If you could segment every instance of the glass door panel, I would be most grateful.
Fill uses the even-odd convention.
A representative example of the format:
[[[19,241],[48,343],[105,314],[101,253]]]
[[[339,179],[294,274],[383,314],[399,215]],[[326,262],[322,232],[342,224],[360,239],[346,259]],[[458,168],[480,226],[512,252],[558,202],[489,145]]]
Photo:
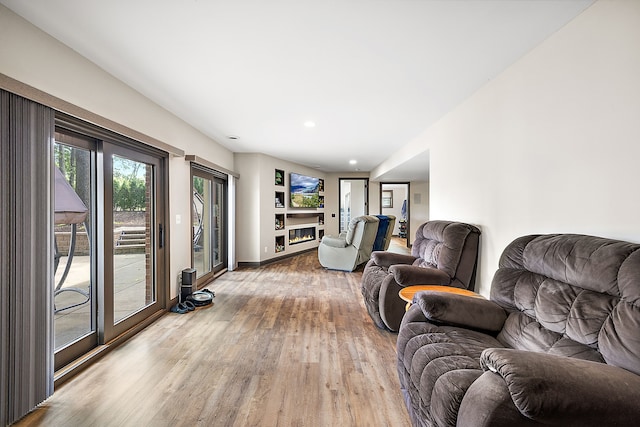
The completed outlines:
[[[59,143],[63,136],[56,133],[56,142],[54,146],[55,181],[54,196],[55,207],[54,218],[55,225],[54,236],[55,249],[54,262],[55,283],[54,296],[54,314],[55,350],[59,351],[86,336],[96,332],[96,313],[94,300],[95,290],[95,259],[92,247],[92,218],[94,202],[92,172],[93,154],[90,150]]]
[[[55,183],[52,197],[54,201],[54,336],[54,368],[58,369],[98,345],[97,296],[97,283],[96,218],[97,214],[96,179],[96,162],[97,150],[95,141],[90,138],[60,131],[56,129],[53,153]]]
[[[117,155],[113,155],[112,160],[113,211],[112,226],[114,243],[113,250],[113,308],[114,324],[119,322],[156,301],[153,270],[155,262],[155,254],[152,243],[154,239],[152,226],[154,216],[153,195],[153,166],[145,163]]]
[[[99,317],[99,331],[103,331],[102,341],[107,342],[141,322],[152,314],[160,310],[165,297],[159,293],[158,283],[164,283],[164,225],[160,220],[164,215],[164,163],[160,157],[103,141],[104,181],[104,221],[103,228],[105,243],[103,305],[99,307],[104,316]]]
[[[193,175],[193,204],[192,215],[193,237],[193,267],[197,272],[197,277],[199,278],[212,272],[211,239],[211,208],[212,180]]]
[[[209,282],[215,274],[225,269],[227,264],[226,245],[226,198],[227,184],[226,180],[209,172],[196,167],[192,167],[192,190],[193,194],[192,217],[193,242],[192,259],[192,265],[196,270],[199,285]]]
[[[225,209],[225,186],[226,182],[216,179],[214,183],[214,189],[212,205],[213,221],[213,257],[214,271],[219,271],[224,268],[226,263],[225,248],[224,220],[223,213]]]

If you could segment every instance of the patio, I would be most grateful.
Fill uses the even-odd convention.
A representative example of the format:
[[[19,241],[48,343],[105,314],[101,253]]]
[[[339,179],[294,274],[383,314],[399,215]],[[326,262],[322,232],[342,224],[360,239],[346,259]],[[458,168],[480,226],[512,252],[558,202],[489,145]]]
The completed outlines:
[[[60,290],[66,290],[56,295],[54,300],[55,308],[60,311],[54,314],[55,346],[56,350],[95,330],[95,319],[92,323],[91,314],[91,307],[95,305],[95,290],[89,294],[93,297],[90,301],[83,303],[86,299],[82,294],[68,290],[73,288],[88,292],[89,290],[91,273],[90,256],[74,256],[67,278]],[[114,261],[114,318],[116,322],[125,318],[146,305],[145,253],[129,253],[127,254],[116,254]],[[60,263],[55,275],[55,284],[59,281],[66,264],[68,257],[60,258]],[[71,308],[63,309],[76,304],[81,304]]]

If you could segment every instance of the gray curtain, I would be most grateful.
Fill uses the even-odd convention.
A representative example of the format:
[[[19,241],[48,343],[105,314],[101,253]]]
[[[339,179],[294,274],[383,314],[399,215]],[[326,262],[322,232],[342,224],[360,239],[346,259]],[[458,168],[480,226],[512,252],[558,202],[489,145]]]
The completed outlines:
[[[20,419],[53,393],[53,303],[52,234],[53,230],[52,175],[52,147],[54,135],[54,110],[0,89],[0,403],[0,425],[7,425]]]

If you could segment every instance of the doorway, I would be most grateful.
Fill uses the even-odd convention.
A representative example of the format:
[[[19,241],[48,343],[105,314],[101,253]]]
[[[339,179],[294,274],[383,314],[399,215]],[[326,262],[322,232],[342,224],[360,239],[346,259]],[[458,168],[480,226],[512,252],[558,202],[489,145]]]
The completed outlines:
[[[410,210],[409,196],[410,186],[409,182],[403,182],[399,183],[380,183],[380,214],[385,215],[392,215],[396,217],[396,221],[392,235],[393,243],[405,247],[409,247],[409,241],[408,237],[410,232],[409,228]]]
[[[368,204],[368,190],[369,182],[368,178],[339,178],[339,232],[346,231],[349,223],[352,218],[364,215],[368,215],[369,211]]]

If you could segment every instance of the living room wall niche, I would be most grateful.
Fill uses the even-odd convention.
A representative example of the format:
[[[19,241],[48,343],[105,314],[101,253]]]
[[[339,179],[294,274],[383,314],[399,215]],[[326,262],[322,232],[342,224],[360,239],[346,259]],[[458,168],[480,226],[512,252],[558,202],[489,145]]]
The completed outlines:
[[[326,200],[334,196],[326,190],[326,174],[317,170],[262,154],[252,153],[235,153],[235,168],[242,178],[238,181],[237,218],[237,259],[240,264],[260,264],[316,248],[325,232],[326,208],[291,208],[289,199],[290,189],[290,173],[292,172],[322,179],[324,190],[319,195]],[[293,231],[294,236],[298,235],[296,239],[290,241],[290,231],[312,227],[314,233],[305,233],[304,237]]]

